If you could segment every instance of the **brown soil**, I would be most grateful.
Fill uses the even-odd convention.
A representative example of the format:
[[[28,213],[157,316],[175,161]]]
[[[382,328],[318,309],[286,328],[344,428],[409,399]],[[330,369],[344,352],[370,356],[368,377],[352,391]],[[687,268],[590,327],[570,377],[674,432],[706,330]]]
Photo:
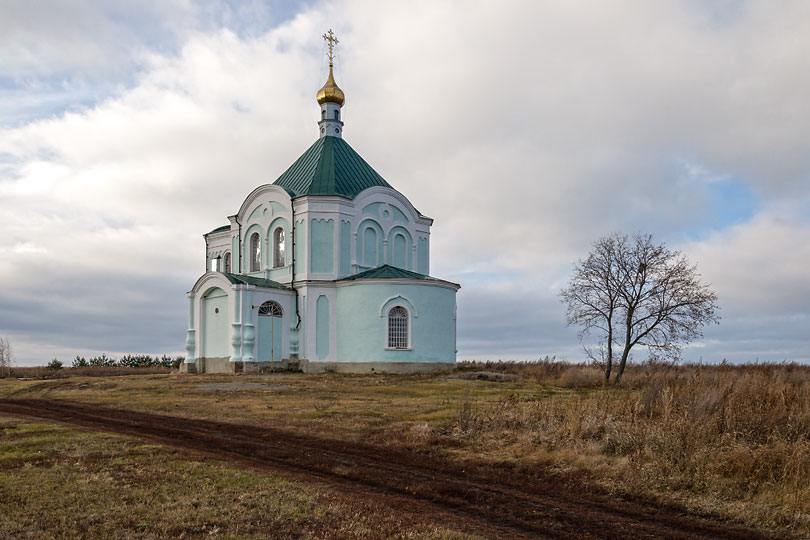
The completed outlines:
[[[245,466],[268,470],[301,480],[326,484],[343,499],[351,498],[385,505],[417,521],[429,521],[499,539],[538,538],[563,539],[727,539],[750,540],[774,538],[757,531],[729,524],[710,516],[694,516],[677,507],[612,497],[595,489],[557,480],[551,476],[531,475],[504,467],[450,462],[429,453],[404,452],[381,447],[319,437],[294,431],[154,414],[65,400],[0,399],[0,412],[54,421],[142,438]]]

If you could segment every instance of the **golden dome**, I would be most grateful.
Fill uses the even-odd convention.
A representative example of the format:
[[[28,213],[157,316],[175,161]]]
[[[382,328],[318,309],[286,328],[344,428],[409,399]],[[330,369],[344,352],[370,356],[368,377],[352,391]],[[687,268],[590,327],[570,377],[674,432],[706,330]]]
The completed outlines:
[[[329,75],[327,80],[323,87],[317,92],[316,97],[318,104],[322,104],[326,102],[331,102],[342,106],[345,100],[345,96],[342,90],[336,85],[333,75],[332,65],[330,62],[329,71]]]

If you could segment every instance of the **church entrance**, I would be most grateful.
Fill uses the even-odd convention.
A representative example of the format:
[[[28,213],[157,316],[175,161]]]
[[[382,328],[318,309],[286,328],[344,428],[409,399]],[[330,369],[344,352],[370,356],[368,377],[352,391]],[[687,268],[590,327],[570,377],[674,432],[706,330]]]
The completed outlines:
[[[258,351],[257,360],[261,362],[270,362],[272,368],[272,363],[281,362],[282,358],[282,311],[281,307],[277,302],[271,301],[266,301],[259,307],[258,332]]]

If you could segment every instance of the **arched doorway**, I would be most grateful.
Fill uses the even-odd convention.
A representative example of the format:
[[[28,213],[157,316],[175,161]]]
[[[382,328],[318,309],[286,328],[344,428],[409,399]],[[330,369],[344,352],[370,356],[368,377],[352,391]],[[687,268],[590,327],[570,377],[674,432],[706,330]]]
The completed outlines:
[[[282,322],[283,312],[281,307],[276,301],[266,301],[259,307],[258,334],[258,361],[275,363],[282,361],[282,337],[283,329]]]
[[[213,287],[202,296],[202,326],[204,334],[202,341],[202,356],[209,359],[214,358],[224,358],[229,356],[229,343],[228,339],[229,321],[227,314],[228,300],[227,293],[221,288]]]

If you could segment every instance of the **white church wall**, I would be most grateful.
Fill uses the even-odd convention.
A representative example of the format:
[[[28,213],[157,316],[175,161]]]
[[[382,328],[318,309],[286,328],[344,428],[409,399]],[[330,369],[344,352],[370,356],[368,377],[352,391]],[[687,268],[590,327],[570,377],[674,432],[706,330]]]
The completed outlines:
[[[422,216],[404,196],[395,190],[390,188],[375,186],[360,193],[353,201],[356,213],[352,223],[352,238],[354,245],[352,252],[355,258],[353,262],[353,274],[384,264],[401,267],[407,270],[416,271],[423,269],[426,275],[429,270],[429,246],[428,241],[432,219]],[[373,228],[378,235],[376,263],[372,265],[368,258],[369,253],[366,234],[367,228]],[[394,245],[395,231],[399,231],[407,242],[405,260],[394,261]],[[419,249],[418,239],[422,239],[423,247]]]
[[[213,233],[208,233],[206,236],[207,251],[206,256],[206,271],[222,271],[222,265],[225,257],[225,253],[229,252],[231,248],[230,243],[230,230],[226,230]]]
[[[302,318],[301,342],[299,354],[301,358],[313,362],[334,362],[337,358],[337,338],[336,334],[337,326],[336,315],[337,297],[335,288],[333,283],[321,285],[310,285],[299,287],[299,294],[302,300],[301,314]],[[322,323],[326,322],[326,327],[319,326],[318,322],[319,318],[318,302],[322,296],[326,299],[321,301],[320,319]],[[319,348],[323,360],[319,357]],[[320,347],[317,345],[320,337]]]
[[[292,204],[289,194],[282,188],[268,183],[255,189],[245,200],[236,215],[232,216],[232,222],[236,224],[234,236],[238,239],[239,233],[237,229],[241,228],[241,245],[240,250],[241,266],[233,266],[234,273],[241,273],[257,277],[261,277],[284,283],[291,282],[291,263],[290,248],[292,241]],[[274,251],[273,232],[279,225],[284,231],[285,253],[285,264],[280,267],[274,267],[273,255]],[[260,253],[259,264],[254,270],[251,266],[251,236],[258,232],[260,240]]]
[[[295,199],[296,237],[296,280],[336,280],[341,274],[341,257],[345,250],[341,243],[345,237],[341,232],[342,222],[350,222],[354,214],[353,206],[350,200],[337,197],[309,196]]]
[[[229,325],[228,306],[228,292],[218,287],[213,287],[202,295],[202,318],[201,323],[203,336],[202,355],[207,358],[224,358],[230,355],[228,344]]]

